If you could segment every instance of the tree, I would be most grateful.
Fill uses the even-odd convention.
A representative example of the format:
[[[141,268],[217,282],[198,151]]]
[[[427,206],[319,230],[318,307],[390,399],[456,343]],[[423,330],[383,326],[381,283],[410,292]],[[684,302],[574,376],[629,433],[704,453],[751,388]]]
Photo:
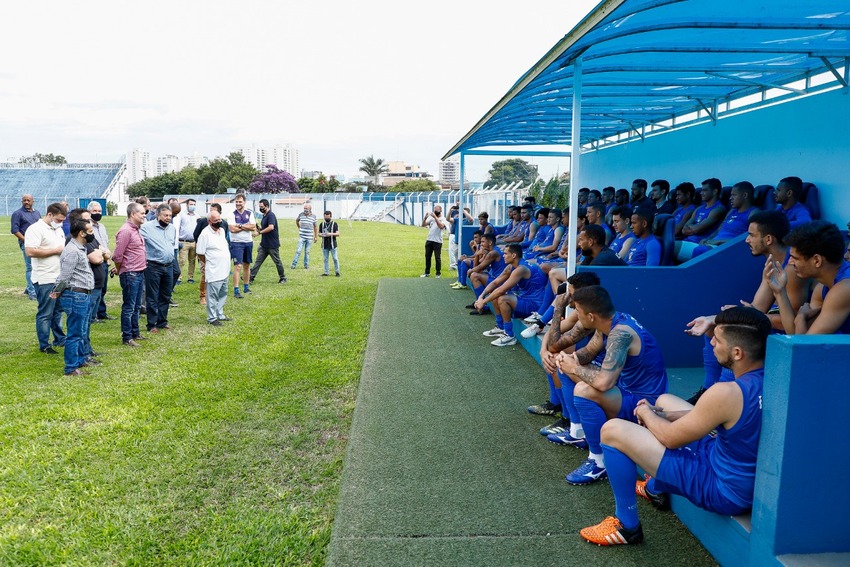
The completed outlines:
[[[167,173],[154,177],[145,179],[129,186],[127,189],[127,195],[133,198],[141,196],[146,196],[152,200],[160,199],[165,195],[170,195],[181,194],[184,180],[181,172],[174,172],[172,173]]]
[[[279,169],[273,164],[265,165],[266,171],[254,177],[248,186],[248,193],[269,193],[273,194],[282,193],[295,193],[299,192],[299,186],[293,176],[287,172]]]
[[[309,193],[316,192],[315,188],[316,186],[316,179],[308,177],[302,177],[297,180],[297,185],[301,191]]]
[[[393,191],[402,192],[414,192],[435,191],[439,191],[440,187],[432,180],[423,178],[416,179],[404,180],[398,183],[391,188]]]
[[[358,169],[374,179],[375,185],[379,184],[379,179],[380,175],[386,173],[388,170],[388,166],[382,158],[376,159],[371,155],[366,158],[360,159],[361,167]]]
[[[489,172],[489,179],[485,182],[484,187],[486,189],[516,182],[517,181],[522,181],[524,186],[529,186],[537,180],[538,176],[538,169],[537,165],[531,164],[519,158],[513,158],[506,160],[498,161],[493,163]]]
[[[553,176],[544,186],[541,204],[546,207],[553,208],[565,209],[568,203],[568,193],[564,186],[558,178]]]
[[[112,201],[108,201],[106,205],[107,215],[111,216],[115,215],[116,212],[118,208],[118,204]]]
[[[250,164],[246,163],[243,155],[239,152],[232,152],[224,159],[216,159],[198,168],[197,173],[200,191],[199,192],[204,194],[225,193],[228,188],[247,189],[251,182],[260,172]]]
[[[68,163],[65,157],[60,155],[36,153],[30,156],[22,156],[19,161],[19,163],[27,165],[37,165],[41,164],[48,165],[64,165]]]

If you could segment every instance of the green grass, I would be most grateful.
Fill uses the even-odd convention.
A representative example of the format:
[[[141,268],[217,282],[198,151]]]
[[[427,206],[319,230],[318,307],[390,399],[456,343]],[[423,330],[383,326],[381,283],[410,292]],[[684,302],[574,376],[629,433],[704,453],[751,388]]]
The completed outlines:
[[[424,231],[410,227],[341,222],[340,252],[342,278],[321,278],[321,250],[314,246],[311,271],[288,269],[295,245],[295,223],[282,221],[282,256],[290,282],[279,286],[273,264],[267,259],[248,299],[229,299],[224,311],[235,320],[219,330],[207,325],[195,284],[178,285],[175,299],[181,304],[168,315],[174,330],[147,340],[139,350],[122,347],[118,320],[92,326],[93,348],[104,353],[104,364],[82,378],[64,378],[61,357],[39,354],[34,329],[35,304],[23,295],[23,262],[15,239],[5,232],[0,238],[0,355],[4,359],[0,396],[0,564],[146,565],[151,564],[322,564],[325,559],[340,482],[342,466],[378,279],[421,274]],[[112,279],[106,299],[111,314],[118,317],[121,303],[118,280]],[[106,223],[113,238],[122,219],[109,218]],[[8,216],[0,224],[9,227]]]

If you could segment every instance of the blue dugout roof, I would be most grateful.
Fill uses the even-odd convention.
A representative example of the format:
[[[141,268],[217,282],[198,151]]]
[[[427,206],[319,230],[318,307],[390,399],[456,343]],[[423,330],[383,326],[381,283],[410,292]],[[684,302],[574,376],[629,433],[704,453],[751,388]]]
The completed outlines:
[[[500,146],[573,145],[573,94],[580,92],[580,144],[590,148],[637,138],[692,121],[716,120],[722,114],[743,108],[734,101],[753,99],[752,105],[803,95],[820,89],[847,86],[850,69],[850,2],[845,0],[604,0],[530,69],[478,123],[442,158],[477,148]]]

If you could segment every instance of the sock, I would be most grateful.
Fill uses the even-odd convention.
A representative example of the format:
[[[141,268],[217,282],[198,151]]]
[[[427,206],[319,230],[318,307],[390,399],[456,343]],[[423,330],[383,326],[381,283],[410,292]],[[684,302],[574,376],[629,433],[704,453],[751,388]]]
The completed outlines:
[[[637,511],[637,498],[635,490],[635,485],[637,470],[635,463],[624,454],[615,448],[606,445],[602,445],[609,481],[614,495],[616,507],[615,515],[626,529],[635,529],[640,523]]]
[[[503,322],[503,328],[507,336],[512,337],[514,337],[513,322],[512,318],[507,321]]]
[[[592,460],[601,468],[605,468],[605,464],[604,457],[602,453],[597,454],[590,452],[588,458]]]
[[[550,285],[546,285],[544,289],[544,293],[541,304],[538,308],[538,312],[542,312],[549,308],[554,300],[555,294],[552,290]]]
[[[582,439],[586,437],[581,423],[571,422],[570,427],[570,436],[576,439]]]
[[[239,293],[239,289],[237,285],[235,288],[234,286],[234,294],[238,294]]]
[[[568,413],[571,423],[581,423],[581,419],[575,405],[574,394],[575,384],[565,375],[559,371],[559,378],[561,382],[562,413],[565,411]]]
[[[467,273],[470,266],[465,262],[460,262],[458,265],[458,282],[463,285],[467,285]]]
[[[719,380],[721,372],[721,367],[713,353],[713,348],[710,343],[710,338],[704,334],[703,361],[705,372],[705,376],[703,388],[707,389],[717,382]]]
[[[551,304],[541,316],[540,320],[544,327],[547,323],[550,323],[554,315],[554,308]]]
[[[505,328],[505,324],[503,319],[502,318],[501,314],[496,314],[495,319],[496,326],[500,329],[504,329]]]
[[[596,403],[588,399],[580,397],[576,397],[574,402],[577,409],[585,432],[585,436],[591,453],[596,454],[601,454],[601,429],[607,419],[604,410]]]
[[[549,399],[551,403],[558,405],[561,398],[559,389],[555,387],[554,381],[552,375],[547,373],[547,379],[550,391]]]
[[[484,290],[484,287],[482,286],[477,287],[473,286],[473,290],[475,294],[476,299],[480,297]]]
[[[646,485],[646,490],[651,493],[654,494],[658,494],[661,492],[656,488],[655,484],[656,480],[655,477],[650,477],[650,478]]]
[[[243,289],[244,287],[244,291],[248,291],[249,289],[249,284],[244,284]]]

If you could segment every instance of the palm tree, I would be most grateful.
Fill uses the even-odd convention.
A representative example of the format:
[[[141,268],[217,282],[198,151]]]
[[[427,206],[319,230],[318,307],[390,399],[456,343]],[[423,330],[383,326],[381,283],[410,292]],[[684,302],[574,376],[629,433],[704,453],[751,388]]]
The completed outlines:
[[[371,154],[370,156],[359,160],[362,165],[359,170],[374,178],[375,185],[379,185],[379,179],[380,175],[388,171],[388,165],[380,158],[376,160]]]

